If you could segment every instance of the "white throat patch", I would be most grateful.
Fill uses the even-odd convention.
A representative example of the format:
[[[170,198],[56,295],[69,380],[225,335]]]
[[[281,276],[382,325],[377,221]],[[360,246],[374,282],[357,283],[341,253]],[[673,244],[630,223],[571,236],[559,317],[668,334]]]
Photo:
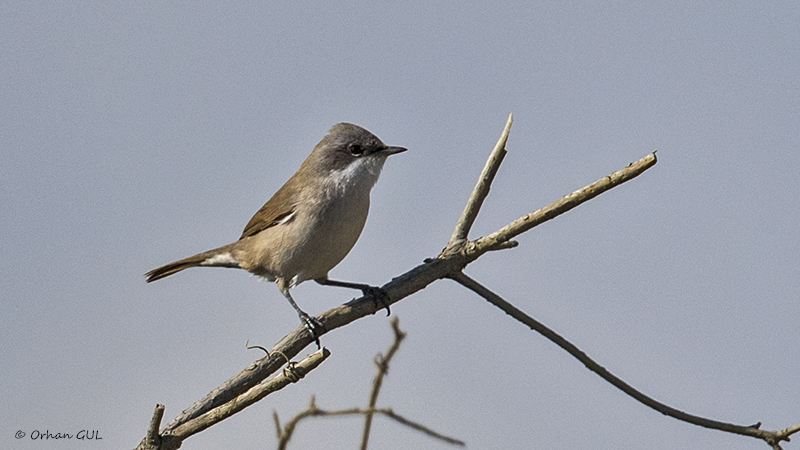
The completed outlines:
[[[358,159],[343,169],[331,172],[326,180],[334,190],[346,190],[349,188],[355,188],[358,183],[360,189],[366,188],[371,189],[377,181],[383,166],[386,160],[386,156],[369,156]]]

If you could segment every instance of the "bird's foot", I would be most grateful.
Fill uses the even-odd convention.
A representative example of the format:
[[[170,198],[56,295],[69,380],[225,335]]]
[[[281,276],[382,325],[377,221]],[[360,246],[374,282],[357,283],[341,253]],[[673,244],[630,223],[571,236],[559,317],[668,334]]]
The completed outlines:
[[[381,308],[385,308],[387,313],[387,318],[391,313],[390,306],[391,304],[389,296],[387,292],[381,287],[365,285],[365,287],[361,288],[363,296],[369,296],[373,299],[376,309]]]
[[[321,321],[314,317],[310,316],[305,313],[301,313],[303,314],[299,314],[301,321],[309,332],[310,332],[319,350],[321,347],[319,337],[323,334],[325,330],[324,326]]]

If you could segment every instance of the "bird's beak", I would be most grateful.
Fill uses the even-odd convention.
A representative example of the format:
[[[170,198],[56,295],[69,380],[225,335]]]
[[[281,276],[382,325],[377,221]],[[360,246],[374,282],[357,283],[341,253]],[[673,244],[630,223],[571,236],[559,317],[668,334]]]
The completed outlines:
[[[407,148],[394,146],[388,146],[380,150],[380,154],[381,153],[388,155],[391,155],[404,152],[407,151]]]

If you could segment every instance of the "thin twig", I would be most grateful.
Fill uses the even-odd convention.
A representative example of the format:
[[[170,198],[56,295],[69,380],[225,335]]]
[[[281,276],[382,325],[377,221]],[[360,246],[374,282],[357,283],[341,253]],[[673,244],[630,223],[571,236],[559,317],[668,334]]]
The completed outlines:
[[[460,446],[466,445],[463,441],[443,435],[420,424],[405,418],[397,414],[391,408],[353,408],[349,409],[328,411],[317,408],[316,405],[311,405],[309,408],[299,413],[294,417],[285,425],[279,441],[279,450],[285,450],[287,444],[297,424],[303,419],[314,416],[332,416],[355,415],[380,414],[398,422],[399,423],[421,432],[429,436],[447,443]]]
[[[277,435],[278,439],[280,439],[282,434],[282,429],[278,415],[277,411],[273,411],[273,421],[276,428]]]
[[[285,450],[299,422],[305,418],[315,416],[330,416],[353,415],[357,414],[365,416],[365,426],[362,438],[361,449],[366,450],[373,414],[381,414],[411,428],[422,432],[430,436],[452,444],[464,446],[464,442],[443,435],[415,422],[409,420],[395,413],[390,408],[374,408],[384,378],[388,372],[388,366],[406,335],[399,327],[399,320],[395,317],[390,321],[394,334],[394,340],[387,351],[386,356],[376,355],[375,361],[378,368],[370,395],[370,400],[368,408],[356,408],[328,411],[319,409],[316,405],[315,396],[311,397],[309,405],[306,409],[298,413],[281,428],[277,413],[273,413],[273,420],[276,427],[279,440],[278,449]]]
[[[449,277],[476,293],[514,318],[545,337],[569,353],[581,362],[589,369],[616,387],[643,404],[661,413],[685,422],[704,427],[757,438],[762,439],[775,448],[781,448],[778,444],[782,440],[788,441],[790,435],[800,430],[800,425],[788,429],[775,432],[760,429],[760,422],[753,425],[745,426],[737,425],[704,418],[683,412],[655,400],[632,387],[608,371],[589,357],[576,346],[549,328],[526,314],[493,292],[462,272],[456,272]]]
[[[463,212],[457,223],[449,242],[448,247],[465,241],[483,203],[489,192],[491,184],[507,152],[505,148],[513,121],[513,115],[509,114],[507,122],[501,135],[490,155],[470,196]]]
[[[475,240],[474,244],[477,251],[495,250],[502,244],[534,227],[554,218],[595,197],[617,186],[638,176],[651,167],[656,164],[657,160],[655,152],[583,188],[569,194],[545,207],[519,218],[489,235]]]
[[[382,384],[384,377],[388,374],[389,363],[399,348],[402,341],[406,336],[406,333],[402,332],[399,327],[399,319],[392,317],[391,324],[394,334],[394,340],[390,347],[387,351],[386,356],[376,355],[375,361],[377,368],[377,372],[374,379],[369,401],[367,413],[365,413],[365,422],[360,450],[367,450],[373,415],[372,411],[374,411]]]

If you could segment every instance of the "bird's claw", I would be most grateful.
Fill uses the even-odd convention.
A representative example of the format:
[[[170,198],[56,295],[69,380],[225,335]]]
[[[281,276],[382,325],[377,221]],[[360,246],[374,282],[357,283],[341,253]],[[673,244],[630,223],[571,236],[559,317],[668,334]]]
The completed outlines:
[[[383,288],[374,286],[367,286],[361,290],[364,296],[369,296],[372,298],[376,308],[385,308],[387,312],[387,317],[391,315],[390,305],[391,305],[390,299],[388,293]]]

